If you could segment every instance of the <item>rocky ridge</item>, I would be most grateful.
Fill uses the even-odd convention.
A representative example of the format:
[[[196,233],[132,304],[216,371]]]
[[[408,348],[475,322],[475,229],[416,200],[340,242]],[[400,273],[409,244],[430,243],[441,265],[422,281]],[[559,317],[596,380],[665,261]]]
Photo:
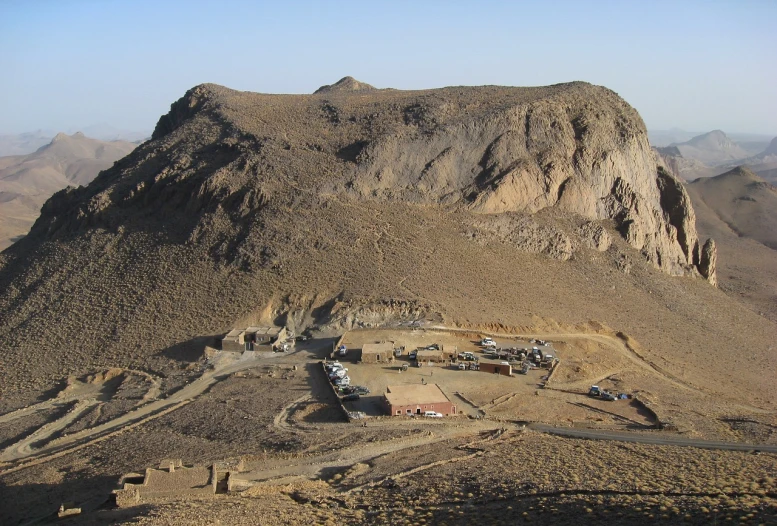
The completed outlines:
[[[654,265],[672,274],[684,274],[698,265],[699,245],[695,231],[693,211],[682,185],[666,172],[658,172],[643,125],[636,111],[609,90],[581,83],[549,87],[545,92],[527,89],[503,90],[498,104],[488,103],[487,93],[498,88],[451,88],[421,92],[372,92],[376,102],[349,107],[348,92],[318,90],[319,96],[294,98],[289,110],[301,113],[299,122],[314,121],[305,137],[283,125],[259,131],[231,117],[245,113],[240,105],[252,106],[261,115],[269,105],[270,96],[232,92],[221,87],[202,85],[171,106],[171,112],[161,118],[153,135],[159,149],[192,129],[196,115],[207,116],[233,136],[213,144],[222,162],[247,165],[222,188],[225,177],[210,177],[212,157],[187,155],[152,179],[184,178],[198,199],[220,195],[242,201],[238,216],[255,213],[264,199],[277,192],[275,178],[248,176],[263,161],[255,155],[280,146],[287,152],[305,151],[306,156],[337,158],[326,177],[304,172],[306,182],[314,180],[315,193],[345,195],[360,199],[440,205],[479,214],[534,213],[547,207],[593,220],[613,220],[620,233]],[[79,213],[94,222],[94,214],[111,215],[111,208],[148,193],[154,182],[146,180],[129,187],[126,176],[119,183],[91,189],[90,205]],[[314,145],[319,128],[325,128],[331,144]],[[48,229],[58,229],[59,217]],[[288,161],[299,166],[300,157]],[[49,208],[65,208],[51,202]],[[369,113],[379,105],[383,111]]]

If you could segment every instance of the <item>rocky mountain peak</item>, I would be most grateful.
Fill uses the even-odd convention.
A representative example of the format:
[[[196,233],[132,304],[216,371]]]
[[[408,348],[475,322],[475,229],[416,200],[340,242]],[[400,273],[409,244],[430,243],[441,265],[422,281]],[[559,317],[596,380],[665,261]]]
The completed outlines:
[[[322,86],[315,91],[314,94],[332,93],[341,92],[357,92],[374,91],[377,89],[369,84],[361,82],[350,76],[346,76],[335,83],[331,85],[326,85]]]
[[[699,136],[695,137],[686,143],[697,147],[714,148],[727,148],[733,146],[733,142],[728,137],[722,130],[714,130]]]
[[[672,144],[679,150],[684,158],[697,160],[709,166],[715,166],[728,163],[748,157],[748,152],[734,142],[721,130],[713,130],[713,131],[697,136],[685,142]]]

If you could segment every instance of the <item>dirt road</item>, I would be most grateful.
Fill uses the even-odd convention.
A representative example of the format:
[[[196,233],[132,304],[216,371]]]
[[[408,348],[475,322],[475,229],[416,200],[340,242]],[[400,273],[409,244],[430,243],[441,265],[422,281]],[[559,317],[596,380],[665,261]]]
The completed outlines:
[[[183,402],[192,400],[207,390],[219,381],[236,372],[257,366],[263,361],[258,358],[250,360],[240,360],[206,371],[198,378],[166,398],[148,403],[100,425],[52,440],[41,447],[36,449],[31,446],[34,442],[40,442],[57,433],[91,406],[90,404],[79,404],[80,409],[69,413],[63,418],[45,425],[25,439],[5,449],[0,456],[1,462],[16,462],[33,456],[42,457],[63,451],[76,446],[80,446],[102,436],[117,431],[128,425],[141,420],[149,421],[149,417],[159,416],[165,410]],[[42,404],[38,404],[37,409],[29,408],[5,417],[9,420],[22,416],[32,411],[41,409]],[[61,400],[53,400],[51,404],[63,402]]]
[[[483,420],[467,420],[455,426],[438,426],[421,436],[383,441],[375,443],[361,444],[356,447],[323,454],[316,457],[309,457],[281,466],[277,466],[267,469],[255,469],[239,475],[239,479],[252,483],[273,480],[277,482],[299,477],[316,478],[328,469],[348,467],[381,456],[406,449],[434,443],[465,436],[475,436],[485,431],[494,431],[500,429],[503,425]]]

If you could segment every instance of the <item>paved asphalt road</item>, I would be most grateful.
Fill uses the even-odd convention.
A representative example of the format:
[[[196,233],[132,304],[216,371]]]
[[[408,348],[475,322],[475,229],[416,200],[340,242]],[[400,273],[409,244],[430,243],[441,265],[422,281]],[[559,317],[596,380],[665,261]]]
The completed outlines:
[[[561,436],[598,440],[608,440],[657,445],[684,446],[711,449],[739,451],[755,451],[773,453],[777,453],[777,445],[755,444],[694,439],[665,434],[658,431],[654,434],[649,434],[560,427],[536,423],[530,423],[527,427],[533,430]]]

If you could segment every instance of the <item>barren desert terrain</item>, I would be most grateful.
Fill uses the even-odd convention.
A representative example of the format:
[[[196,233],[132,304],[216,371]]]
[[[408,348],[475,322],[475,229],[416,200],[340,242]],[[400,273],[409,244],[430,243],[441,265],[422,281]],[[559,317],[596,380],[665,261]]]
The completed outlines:
[[[760,289],[744,299],[731,292],[734,244],[716,252],[718,228],[677,178],[657,166],[639,113],[607,88],[577,82],[540,88],[460,87],[418,91],[384,90],[347,78],[310,95],[267,95],[199,85],[173,104],[148,140],[83,188],[64,190],[47,201],[30,233],[0,254],[0,446],[1,523],[60,520],[65,524],[166,524],[471,523],[653,523],[774,522],[777,431],[777,328],[767,292]],[[341,358],[353,384],[370,389],[357,400],[343,400],[327,377],[323,364],[340,341],[349,349],[386,340],[409,350],[436,344],[474,354],[480,364],[506,362],[487,356],[479,342],[488,335],[500,349],[546,347],[553,359],[525,374],[497,375],[444,363],[416,367],[408,355],[387,363],[366,364],[354,354]],[[387,385],[434,383],[461,410],[449,417],[391,416],[380,410]],[[253,326],[282,327],[300,338],[284,353],[264,345],[224,349],[224,335]],[[627,397],[613,401],[587,394],[592,384]]]

